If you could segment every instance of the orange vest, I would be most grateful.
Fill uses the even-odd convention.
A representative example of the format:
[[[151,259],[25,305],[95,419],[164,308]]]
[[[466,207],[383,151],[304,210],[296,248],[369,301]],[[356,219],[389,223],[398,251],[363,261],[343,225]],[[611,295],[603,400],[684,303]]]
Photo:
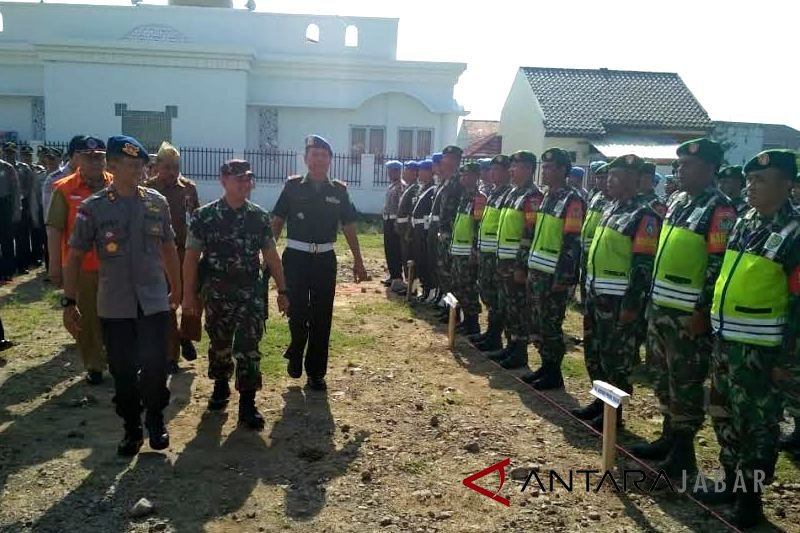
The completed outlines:
[[[69,248],[68,243],[74,227],[77,214],[80,204],[94,193],[82,180],[79,171],[57,181],[54,185],[54,191],[59,190],[64,198],[68,206],[68,211],[67,220],[64,232],[62,233],[61,250],[62,265],[66,265]],[[95,250],[90,250],[84,256],[81,266],[81,270],[87,272],[93,272],[98,270],[99,265],[97,255]],[[110,174],[104,173],[104,180],[105,184],[104,187],[110,185],[112,178]]]

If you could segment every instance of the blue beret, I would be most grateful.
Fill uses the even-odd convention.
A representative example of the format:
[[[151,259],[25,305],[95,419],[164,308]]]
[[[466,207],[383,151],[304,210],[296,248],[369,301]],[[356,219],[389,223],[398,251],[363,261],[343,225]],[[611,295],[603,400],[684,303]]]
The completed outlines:
[[[656,172],[653,179],[655,185],[657,185],[663,180],[663,176],[660,173]]]
[[[482,158],[478,160],[480,167],[481,170],[487,170],[491,167],[492,159],[490,158]]]
[[[122,156],[141,159],[147,163],[149,160],[149,155],[146,148],[135,138],[128,136],[111,136],[106,143],[106,152],[107,156]]]
[[[601,167],[607,163],[603,161],[594,161],[590,163],[589,167],[592,173],[595,173]]]
[[[443,155],[440,151],[436,153],[432,154],[431,159],[434,164],[439,163],[441,162]]]
[[[408,168],[414,170],[418,170],[420,164],[416,161],[412,160],[410,161],[406,161],[404,165],[404,168]]]
[[[585,170],[581,167],[573,167],[570,171],[570,177],[579,178],[584,178],[585,174]]]
[[[384,166],[389,170],[401,170],[403,165],[400,161],[395,160],[391,160],[386,162]]]
[[[305,140],[305,148],[306,152],[309,148],[322,148],[328,151],[332,156],[332,149],[330,144],[327,140],[320,136],[315,134],[307,136]]]
[[[432,170],[433,162],[431,159],[426,159],[419,162],[419,170]]]

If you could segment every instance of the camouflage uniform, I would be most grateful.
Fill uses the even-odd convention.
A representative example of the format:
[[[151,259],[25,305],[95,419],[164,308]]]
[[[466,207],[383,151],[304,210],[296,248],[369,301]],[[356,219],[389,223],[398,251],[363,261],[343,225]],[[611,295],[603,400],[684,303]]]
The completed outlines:
[[[448,273],[442,273],[440,269],[439,246],[439,233],[441,204],[443,197],[442,193],[444,188],[445,182],[440,182],[439,184],[432,186],[433,192],[433,198],[431,204],[431,210],[428,216],[427,231],[427,251],[428,263],[430,267],[431,280],[435,287],[442,289],[442,276],[446,277]]]
[[[495,320],[501,316],[500,303],[499,304],[500,281],[497,270],[497,265],[496,244],[493,250],[488,252],[481,251],[479,255],[479,264],[478,287],[481,300],[486,308],[489,317],[489,321]],[[487,206],[492,206],[499,209],[502,205],[511,188],[510,184],[501,184],[493,189],[488,195],[487,202]]]
[[[203,254],[201,261],[201,292],[206,314],[206,330],[209,336],[209,378],[228,381],[236,368],[236,390],[243,391],[259,390],[262,385],[259,344],[264,331],[264,320],[266,311],[265,288],[260,262],[260,250],[275,247],[268,214],[258,206],[248,201],[239,209],[232,209],[223,198],[197,209],[193,214],[187,239],[187,249],[201,250]]]
[[[590,198],[587,209],[587,214],[581,232],[581,240],[582,244],[580,289],[584,315],[583,322],[583,336],[584,358],[590,380],[601,379],[600,361],[593,323],[594,305],[591,297],[586,290],[586,265],[589,251],[597,226],[592,226],[592,212],[602,213],[609,204],[609,200],[603,192],[598,190],[594,192]]]
[[[453,282],[453,272],[452,257],[449,251],[452,228],[463,189],[458,175],[454,175],[445,182],[439,194],[441,198],[439,205],[438,218],[437,271],[439,279],[439,286],[445,292],[452,290]],[[438,215],[434,211],[434,216]]]
[[[451,248],[450,253],[453,270],[452,288],[458,300],[465,317],[477,317],[481,311],[478,290],[478,272],[477,253],[478,225],[486,203],[486,196],[476,190],[463,189],[457,212],[461,214],[471,215],[473,225],[473,240],[469,254],[461,255]]]
[[[641,362],[640,349],[644,344],[646,354],[645,360],[648,370],[657,371],[658,365],[648,338],[647,302],[645,301],[642,306],[639,319],[636,328],[636,346],[633,352],[631,352],[632,364],[636,365]],[[656,212],[662,221],[666,214],[667,206],[663,199],[654,192],[644,194],[639,194],[638,198]]]

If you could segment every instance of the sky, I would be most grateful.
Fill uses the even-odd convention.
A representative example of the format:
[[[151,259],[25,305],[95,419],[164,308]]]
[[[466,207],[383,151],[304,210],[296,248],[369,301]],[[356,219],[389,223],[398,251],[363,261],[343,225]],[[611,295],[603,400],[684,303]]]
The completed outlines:
[[[353,0],[256,0],[257,11],[330,15],[391,17],[400,19],[397,58],[403,60],[462,62],[468,65],[455,90],[455,97],[469,113],[467,119],[498,119],[516,70],[521,66],[610,69],[677,72],[714,120],[787,124],[800,130],[800,67],[800,45],[796,36],[800,22],[800,3],[796,0],[729,0],[725,2],[706,0],[515,0],[425,0],[373,1]],[[130,5],[130,0],[71,1],[70,3],[99,3]],[[234,0],[234,7],[242,7],[247,0]],[[162,0],[145,0],[145,3],[167,3]]]

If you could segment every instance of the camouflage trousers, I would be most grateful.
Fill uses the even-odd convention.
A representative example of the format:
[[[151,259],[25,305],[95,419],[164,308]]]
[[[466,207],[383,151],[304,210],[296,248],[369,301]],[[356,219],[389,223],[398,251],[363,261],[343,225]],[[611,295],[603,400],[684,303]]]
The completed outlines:
[[[476,316],[480,314],[481,310],[478,291],[478,266],[470,256],[451,256],[453,273],[452,282],[452,289],[458,300],[461,308],[465,316]]]
[[[712,339],[710,335],[695,338],[690,336],[691,313],[652,305],[648,313],[648,337],[653,353],[653,359],[658,366],[658,375],[654,393],[659,401],[662,414],[670,415],[672,430],[696,433],[702,425],[704,418],[704,393],[703,384],[708,374]]]
[[[622,324],[619,320],[619,315],[621,310],[622,298],[608,295],[592,296],[593,343],[595,350],[592,355],[599,361],[600,378],[594,378],[603,380],[626,392],[632,392],[630,377],[637,345],[637,334],[639,326],[639,319],[627,324]]]
[[[795,352],[795,356],[789,360],[781,362],[781,366],[785,372],[776,379],[775,386],[779,394],[783,401],[783,406],[791,417],[796,418],[800,417],[800,355]],[[790,356],[791,352],[789,348],[785,348],[783,353]]]
[[[450,241],[449,237],[439,237],[437,243],[437,261],[436,263],[439,288],[444,292],[453,291],[453,265],[452,257],[449,251],[450,245]]]
[[[729,469],[740,469],[746,481],[753,479],[753,470],[763,470],[766,474],[766,481],[771,482],[778,454],[779,422],[782,414],[781,399],[773,385],[772,371],[776,360],[780,355],[780,348],[768,348],[724,341],[718,338],[715,342],[711,359],[711,391],[709,411],[720,448],[720,461],[723,467]]]
[[[505,330],[507,339],[521,341],[527,343],[529,339],[530,321],[530,316],[527,306],[526,285],[514,282],[514,261],[504,260],[498,260],[497,270],[498,274],[499,296],[498,300],[500,312],[500,318]]]
[[[264,320],[265,314],[263,298],[255,297],[249,301],[245,300],[230,300],[212,296],[205,300],[206,330],[210,340],[209,349],[209,363],[208,376],[214,380],[229,380],[234,373],[235,365],[235,386],[238,391],[261,390],[262,380],[260,367],[261,355],[259,349],[259,344],[264,332]]]
[[[490,321],[494,321],[500,316],[499,301],[499,297],[500,285],[497,270],[497,257],[495,253],[479,253],[479,261],[478,286],[480,298],[486,308]]]
[[[552,289],[554,276],[531,269],[528,275],[528,286],[529,307],[532,319],[531,333],[541,339],[538,347],[543,364],[549,364],[555,366],[560,366],[566,352],[566,348],[563,336],[563,325],[568,300],[572,292],[572,286],[558,291]]]
[[[590,381],[599,380],[608,381],[603,371],[596,333],[594,304],[595,298],[590,296],[584,290],[583,303],[584,301],[583,322],[583,344],[585,364]]]

